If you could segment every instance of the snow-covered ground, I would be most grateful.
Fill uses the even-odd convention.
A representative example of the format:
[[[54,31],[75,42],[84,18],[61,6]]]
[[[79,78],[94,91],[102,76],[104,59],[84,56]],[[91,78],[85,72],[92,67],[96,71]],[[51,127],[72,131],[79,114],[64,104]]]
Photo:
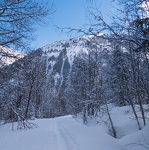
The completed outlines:
[[[107,133],[107,129],[103,122],[102,123],[100,118],[95,120],[94,122],[90,120],[88,125],[83,125],[81,121],[74,119],[71,115],[67,116],[50,119],[37,119],[30,122],[36,123],[39,126],[36,128],[25,130],[13,130],[12,132],[11,124],[7,124],[0,126],[0,150],[149,150],[149,124],[144,127],[141,131],[138,130],[137,125],[131,113],[130,107],[126,107],[121,107],[111,108],[111,115],[113,120],[115,124],[116,129],[118,132],[119,138],[115,139]],[[103,114],[102,119],[107,118]]]

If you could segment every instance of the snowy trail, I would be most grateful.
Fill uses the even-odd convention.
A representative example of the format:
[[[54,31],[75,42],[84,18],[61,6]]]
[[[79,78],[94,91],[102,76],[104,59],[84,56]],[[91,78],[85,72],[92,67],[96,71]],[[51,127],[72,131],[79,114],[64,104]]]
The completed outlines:
[[[76,122],[71,116],[63,116],[65,117],[60,117],[52,119],[39,119],[32,121],[35,123],[40,127],[36,128],[24,131],[24,130],[20,131],[16,130],[12,131],[10,125],[11,124],[5,124],[7,125],[0,126],[0,150],[100,150],[98,149],[107,150],[111,150],[111,146],[112,147],[116,150],[120,150],[121,146],[115,139],[111,137],[98,127],[88,127],[84,125],[81,123]]]
[[[55,139],[57,142],[58,147],[56,149],[52,149],[55,150],[57,149],[58,150],[78,150],[77,146],[76,145],[75,141],[69,134],[63,126],[57,121],[54,121],[56,122],[52,125],[54,125],[54,129],[53,132],[55,136]],[[50,148],[51,150],[51,147]]]
[[[77,121],[71,116],[66,116],[48,119],[38,119],[31,121],[40,127],[32,129],[26,130],[11,130],[11,124],[0,125],[0,150],[145,150],[143,146],[136,144],[132,143],[139,143],[149,147],[149,124],[144,128],[141,131],[137,129],[137,124],[135,120],[130,118],[128,113],[129,107],[124,107],[122,108],[117,108],[113,109],[111,115],[115,124],[115,126],[119,134],[120,135],[125,135],[119,139],[115,139],[108,134],[107,133],[104,125],[100,124],[94,124],[87,126],[83,125],[81,121]],[[123,110],[123,112],[118,110]]]
[[[79,149],[75,140],[67,131],[64,126],[63,126],[60,118],[57,118],[53,119],[49,119],[35,120],[35,123],[38,124],[39,128],[23,131],[18,130],[12,131],[11,129],[11,125],[5,125],[0,128],[0,150],[45,150],[79,150]],[[67,124],[67,120],[65,123]]]

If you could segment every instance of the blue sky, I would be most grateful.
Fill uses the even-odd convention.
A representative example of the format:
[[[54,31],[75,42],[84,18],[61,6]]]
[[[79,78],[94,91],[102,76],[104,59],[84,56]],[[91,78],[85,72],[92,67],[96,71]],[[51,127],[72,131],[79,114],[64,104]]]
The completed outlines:
[[[108,16],[110,16],[113,12],[114,14],[114,10],[113,6],[114,6],[116,2],[112,0],[90,0],[93,2],[89,2],[89,0],[53,0],[53,2],[55,6],[56,11],[55,12],[51,17],[52,17],[52,22],[58,26],[61,27],[65,27],[80,28],[86,23],[87,23],[86,9],[90,7],[95,7],[100,9],[100,10],[103,14],[104,18],[108,21]],[[32,46],[36,48],[42,47],[55,41],[69,39],[70,37],[71,36],[65,33],[66,32],[61,33],[60,31],[56,31],[56,28],[49,22],[48,26],[46,27],[37,27],[37,31],[34,33],[37,35],[37,39],[33,42],[32,41]]]

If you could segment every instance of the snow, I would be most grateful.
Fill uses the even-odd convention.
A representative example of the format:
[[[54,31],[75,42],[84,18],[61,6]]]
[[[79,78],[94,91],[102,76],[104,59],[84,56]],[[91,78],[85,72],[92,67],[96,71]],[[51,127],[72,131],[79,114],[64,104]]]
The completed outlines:
[[[56,63],[61,52],[64,53],[64,49],[65,47],[67,54],[66,52],[66,57],[63,53],[63,60],[61,70],[60,76],[61,78],[61,84],[63,81],[63,72],[65,60],[68,58],[68,61],[70,65],[70,68],[69,73],[71,72],[73,63],[74,61],[74,57],[78,55],[80,54],[78,53],[85,53],[89,52],[87,50],[87,46],[86,48],[85,44],[83,48],[82,46],[84,42],[85,41],[83,41],[79,39],[71,39],[67,41],[64,40],[55,42],[51,44],[47,45],[42,48],[43,53],[43,57],[46,57],[46,70],[47,80],[48,78],[52,72],[53,70],[53,68]],[[52,61],[51,59],[52,57]]]
[[[119,133],[119,137],[120,138],[116,139],[109,135],[107,128],[103,122],[101,122],[100,117],[94,123],[93,118],[88,125],[84,125],[80,120],[72,117],[71,115],[60,117],[48,119],[37,119],[29,121],[38,125],[38,127],[36,128],[25,130],[11,130],[11,124],[0,125],[0,150],[100,150],[145,150],[146,146],[149,150],[149,124],[146,125],[142,130],[138,130],[137,125],[131,113],[131,109],[128,105],[124,107],[110,107],[111,116],[115,125],[116,129],[120,128]],[[104,113],[102,120],[106,119],[106,115]]]
[[[61,78],[60,88],[62,85],[64,80],[63,72],[64,72],[64,64],[65,64],[65,60],[66,60],[66,58],[64,58],[64,56],[63,56],[63,62],[62,62],[61,73],[60,73],[61,75],[60,76]],[[64,54],[63,54],[64,55]]]
[[[149,124],[145,126],[142,130],[130,135],[126,136],[121,139],[120,140],[121,144],[122,142],[123,148],[125,150],[133,150],[131,149],[140,150],[148,150],[149,148]]]
[[[126,135],[127,135],[137,132],[138,130],[137,122],[136,122],[132,111],[130,106],[127,106],[123,107],[115,107],[113,108],[111,113],[112,119],[114,123],[115,127],[117,131],[117,138],[120,138]]]
[[[7,47],[1,46],[0,47],[0,68],[4,67],[5,66],[9,65],[22,58],[25,56],[24,54],[18,51],[13,50]]]
[[[35,120],[35,122],[39,127],[34,129],[23,131],[25,130],[19,131],[11,131],[10,126],[11,125],[5,125],[0,128],[0,149],[5,150],[49,150],[47,149],[54,150],[91,150],[91,149],[95,150],[100,148],[108,150],[111,150],[111,146],[116,150],[120,150],[120,144],[113,138],[107,134],[106,134],[99,128],[95,127],[88,127],[80,123],[77,123],[71,116],[67,116],[65,117],[61,117],[53,119],[45,119]]]
[[[144,1],[141,6],[143,7],[141,8],[145,8],[144,9],[148,16],[149,16],[149,2],[148,1]]]
[[[88,39],[89,38],[91,41],[92,36],[89,37],[79,38],[73,38],[66,41],[65,40],[57,41],[51,44],[45,46],[41,48],[43,52],[43,57],[46,58],[46,77],[48,81],[50,76],[53,72],[53,69],[54,67],[61,58],[61,54],[64,53],[62,57],[63,57],[63,60],[61,68],[61,72],[59,72],[59,73],[61,80],[61,84],[63,81],[63,75],[62,75],[64,67],[65,59],[67,62],[67,58],[70,66],[68,78],[69,80],[69,76],[72,70],[73,64],[75,57],[80,56],[78,55],[84,56],[84,54],[88,54],[89,52],[89,48],[87,43]],[[96,46],[100,48],[102,50],[106,49],[110,50],[111,49],[111,45],[108,44],[111,44],[107,41],[99,39],[98,44],[96,42]],[[101,35],[99,34],[98,36],[100,37]]]

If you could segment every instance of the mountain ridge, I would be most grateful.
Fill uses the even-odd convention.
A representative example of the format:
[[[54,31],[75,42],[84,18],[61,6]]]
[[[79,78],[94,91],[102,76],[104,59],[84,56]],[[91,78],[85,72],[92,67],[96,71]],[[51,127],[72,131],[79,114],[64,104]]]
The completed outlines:
[[[7,66],[24,57],[26,55],[18,51],[10,49],[10,48],[2,46],[0,46],[0,68]]]

